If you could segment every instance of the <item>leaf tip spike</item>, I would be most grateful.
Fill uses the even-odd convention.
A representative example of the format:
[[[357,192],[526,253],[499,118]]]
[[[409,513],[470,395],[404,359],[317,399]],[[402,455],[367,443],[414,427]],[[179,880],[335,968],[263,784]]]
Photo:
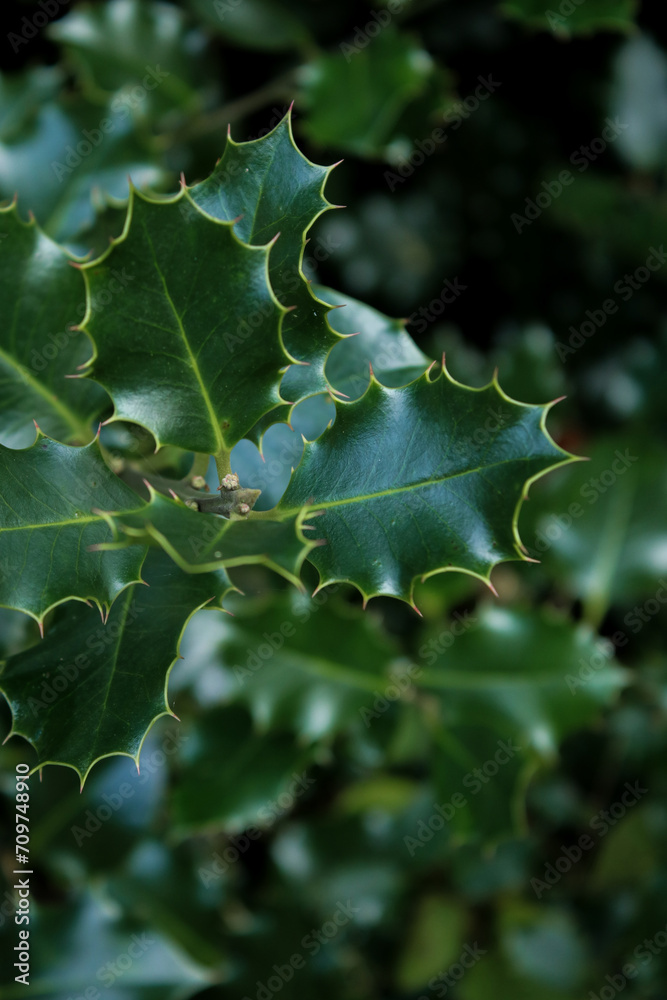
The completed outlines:
[[[423,618],[423,614],[422,613],[419,609],[414,602],[411,602],[411,606],[415,612],[419,615],[419,617]]]
[[[496,598],[499,598],[499,595],[495,587],[491,581],[492,580],[487,580],[489,581],[484,581],[488,584],[487,585]]]
[[[44,639],[44,625],[43,620],[38,620],[37,624],[38,624],[39,629],[41,638]]]

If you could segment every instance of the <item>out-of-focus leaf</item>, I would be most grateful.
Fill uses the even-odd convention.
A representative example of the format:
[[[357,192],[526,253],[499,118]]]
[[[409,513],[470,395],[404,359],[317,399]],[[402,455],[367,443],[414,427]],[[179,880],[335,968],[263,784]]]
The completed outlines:
[[[120,100],[104,106],[91,104],[80,97],[65,95],[41,104],[26,115],[20,124],[15,121],[10,131],[0,136],[0,198],[12,199],[17,193],[19,212],[25,217],[30,210],[47,234],[58,241],[72,240],[80,230],[93,222],[95,213],[91,199],[94,187],[114,198],[128,197],[128,174],[138,187],[158,187],[168,176],[151,147],[135,130],[131,107]]]
[[[301,78],[303,101],[307,110],[303,128],[310,139],[322,146],[344,149],[362,157],[383,157],[394,136],[394,128],[401,115],[414,99],[424,93],[434,72],[434,65],[430,55],[410,37],[397,31],[390,24],[363,47],[355,48],[353,40],[348,51],[342,50],[334,54],[323,55],[303,69]]]
[[[291,592],[263,611],[240,601],[233,618],[226,621],[221,653],[224,664],[233,672],[237,698],[248,705],[258,727],[262,729],[288,729],[308,740],[318,740],[361,720],[361,710],[372,704],[374,694],[390,683],[386,670],[394,651],[391,645],[361,612],[342,605],[327,593],[314,600]]]
[[[635,17],[639,6],[637,0],[587,0],[582,4],[571,3],[568,7],[562,3],[554,2],[553,9],[547,8],[542,0],[504,0],[500,8],[506,16],[524,23],[529,27],[538,30],[550,30],[556,34],[565,37],[575,34],[590,34],[601,31],[617,31],[627,33],[635,29]]]
[[[464,938],[465,924],[465,908],[453,898],[432,894],[421,899],[413,922],[409,928],[406,942],[399,959],[396,976],[398,989],[408,992],[424,987],[431,978],[437,978],[439,973],[446,972],[447,968],[459,957]],[[444,980],[437,988],[442,990]]]
[[[535,505],[527,518],[530,527],[524,535],[529,554],[543,560],[547,571],[557,573],[564,588],[574,597],[583,599],[591,622],[600,621],[611,603],[629,608],[625,620],[627,635],[635,634],[648,619],[645,611],[630,608],[631,603],[661,588],[660,577],[667,573],[667,531],[662,510],[654,498],[667,489],[665,453],[658,445],[618,436],[607,440],[601,439],[592,450],[591,461],[578,467],[561,471],[555,479],[536,492]]]
[[[307,774],[306,767],[312,760],[312,753],[296,743],[293,736],[285,734],[261,735],[254,729],[250,715],[244,707],[232,705],[213,709],[197,719],[196,724],[187,730],[188,741],[180,756],[179,775],[172,792],[172,817],[177,830],[182,834],[205,830],[220,829],[237,832],[251,826],[266,827],[271,825],[303,796],[314,782]]]
[[[193,111],[200,102],[197,90],[211,79],[205,53],[206,39],[203,34],[188,27],[186,15],[176,6],[151,0],[112,0],[102,5],[80,4],[63,18],[49,26],[48,36],[60,45],[85,82],[93,91],[108,95],[127,88],[133,107],[148,105],[154,114],[177,108]]]
[[[263,51],[280,51],[302,48],[308,41],[308,33],[299,17],[291,12],[288,6],[275,0],[197,0],[190,0],[190,6],[205,24],[233,43],[245,48]]]
[[[667,56],[648,35],[641,34],[625,42],[616,57],[614,86],[610,107],[611,113],[626,126],[618,137],[618,148],[622,156],[636,169],[649,170],[664,166],[667,154]]]
[[[125,919],[109,911],[108,901],[88,893],[76,896],[66,907],[41,906],[31,915],[30,936],[30,993],[41,1000],[63,1000],[71,996],[79,996],[92,989],[101,995],[100,986],[105,989],[105,1000],[185,1000],[209,985],[215,977],[189,959],[162,934],[143,922]],[[13,977],[2,992],[5,997],[18,997],[21,986],[13,983],[14,970],[8,961],[3,972]]]

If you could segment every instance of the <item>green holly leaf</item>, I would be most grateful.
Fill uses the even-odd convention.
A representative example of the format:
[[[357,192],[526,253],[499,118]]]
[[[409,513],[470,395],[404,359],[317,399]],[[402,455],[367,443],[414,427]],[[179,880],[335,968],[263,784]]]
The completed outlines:
[[[436,748],[433,755],[434,778],[441,802],[451,802],[458,791],[467,801],[453,810],[447,824],[461,835],[481,833],[494,840],[525,825],[525,790],[529,779],[539,765],[553,766],[564,737],[598,720],[601,710],[610,706],[631,676],[614,661],[613,647],[586,625],[576,626],[561,616],[514,611],[486,605],[466,615],[461,627],[440,632],[431,627],[419,651],[427,664],[415,679],[420,689],[434,693],[438,700],[437,716],[430,725]]]
[[[624,620],[627,634],[637,632],[646,616],[641,605],[660,585],[661,576],[667,573],[667,533],[663,511],[653,500],[667,489],[667,458],[664,448],[653,441],[650,445],[638,438],[617,436],[612,439],[600,439],[592,450],[590,463],[564,470],[539,488],[534,509],[530,511],[526,541],[529,554],[543,561],[549,576],[555,576],[568,595],[583,602],[585,618],[594,624],[601,622],[612,604],[627,611]],[[632,602],[641,604],[631,610]]]
[[[315,741],[331,735],[352,724],[361,722],[361,712],[389,682],[387,667],[396,654],[392,644],[380,634],[374,622],[360,611],[333,599],[329,592],[315,600],[293,592],[283,596],[266,609],[239,601],[234,607],[234,616],[224,620],[220,653],[222,661],[233,676],[230,680],[238,700],[248,705],[257,726],[262,730],[289,729],[308,741]]]
[[[0,605],[26,612],[41,625],[49,610],[68,600],[92,601],[106,611],[121,591],[138,580],[146,549],[139,546],[117,553],[92,552],[89,547],[111,539],[113,534],[103,518],[92,512],[94,508],[125,508],[138,506],[137,495],[110,471],[102,459],[96,439],[86,447],[74,448],[59,443],[38,433],[34,445],[24,450],[13,450],[0,445],[0,560],[13,570],[0,577]]]
[[[364,395],[370,380],[370,366],[379,383],[389,386],[405,385],[417,378],[429,367],[431,361],[419,348],[407,332],[405,320],[391,319],[366,304],[328,288],[315,286],[317,296],[336,308],[329,314],[329,321],[334,330],[346,338],[333,347],[327,359],[326,374],[331,385],[341,393],[353,399]]]
[[[307,110],[303,128],[309,138],[322,146],[340,148],[362,157],[384,156],[394,136],[394,130],[402,114],[414,100],[428,91],[435,69],[432,59],[412,38],[388,25],[371,41],[364,45],[355,44],[353,39],[341,46],[341,51],[334,54],[323,54],[302,73],[302,98]]]
[[[244,0],[236,5],[224,0],[190,0],[190,5],[208,26],[232,42],[244,48],[266,51],[277,51],[303,48],[309,41],[309,36],[301,19],[288,8],[273,0]]]
[[[168,443],[190,451],[215,454],[227,451],[268,411],[280,403],[279,372],[289,360],[281,342],[281,326],[285,310],[276,299],[268,279],[269,247],[248,247],[233,233],[233,225],[209,217],[199,210],[185,190],[173,199],[157,202],[132,192],[125,232],[103,257],[82,267],[87,286],[88,310],[84,324],[96,347],[88,372],[110,392],[116,408],[112,420],[129,420],[150,429],[159,447]],[[249,339],[239,345],[239,333],[253,316],[257,318]],[[105,308],[111,289],[123,284],[114,308]]]
[[[128,512],[110,511],[106,516],[117,536],[132,544],[155,542],[187,573],[204,573],[241,565],[262,564],[274,570],[298,587],[302,587],[299,578],[300,568],[308,552],[317,544],[305,538],[302,522],[306,511],[286,517],[233,520],[213,516],[190,509],[184,503],[157,493],[151,489],[151,501],[139,510]],[[114,550],[117,545],[110,543],[101,547]]]
[[[75,237],[79,230],[94,221],[94,210],[91,198],[94,189],[116,198],[127,198],[129,174],[137,186],[155,187],[163,184],[168,175],[159,163],[156,148],[135,129],[134,116],[128,107],[113,100],[105,105],[94,104],[79,96],[65,93],[33,106],[27,100],[17,105],[25,111],[20,121],[16,113],[0,132],[0,198],[18,198],[19,209],[24,217],[31,210],[45,232],[54,239],[66,241]],[[28,94],[34,89],[29,75],[22,84]]]
[[[4,321],[0,330],[0,393],[4,402],[0,418],[0,441],[16,448],[34,439],[34,420],[50,436],[70,442],[85,443],[93,436],[92,424],[110,402],[100,386],[67,377],[91,356],[92,347],[87,337],[74,328],[85,312],[85,289],[79,273],[71,266],[73,259],[41,232],[34,221],[26,225],[19,218],[15,206],[0,210],[0,296],[3,302]]]
[[[94,764],[103,757],[119,754],[131,757],[138,765],[141,747],[147,733],[157,718],[174,714],[168,703],[166,685],[171,666],[177,660],[181,635],[193,613],[212,601],[219,602],[229,588],[226,576],[215,573],[185,576],[163,552],[150,552],[144,567],[144,582],[129,587],[115,602],[105,623],[101,623],[98,611],[78,604],[69,605],[41,643],[8,659],[0,676],[0,687],[12,707],[12,735],[21,735],[35,747],[38,757],[35,768],[51,762],[69,766],[79,774],[82,785]]]
[[[216,977],[216,972],[196,961],[164,931],[154,923],[131,917],[96,886],[94,893],[87,889],[72,892],[56,906],[34,901],[31,910],[31,923],[39,924],[40,932],[30,943],[31,951],[30,993],[42,1000],[63,1000],[76,997],[103,995],[95,984],[104,985],[107,1000],[181,1000],[187,1000],[207,988]],[[3,996],[10,998],[17,995],[12,963],[7,960],[4,964],[2,979]],[[124,966],[131,955],[133,959],[122,971],[117,963],[120,955]],[[122,978],[114,974],[114,969],[122,972]]]
[[[323,190],[332,167],[317,166],[302,155],[294,143],[290,113],[283,119],[267,136],[248,142],[236,143],[228,136],[223,156],[208,179],[190,189],[191,198],[213,218],[235,223],[235,233],[246,243],[259,247],[279,236],[269,258],[269,274],[275,294],[283,305],[292,308],[283,321],[283,340],[291,358],[300,363],[286,373],[281,390],[283,396],[293,402],[330,387],[323,372],[329,352],[339,338],[327,322],[329,306],[313,294],[301,270],[307,231],[322,214],[334,207],[324,196]],[[259,311],[250,310],[244,327],[238,331],[238,346],[243,347],[248,337],[258,338],[255,325]]]
[[[241,704],[216,707],[198,718],[180,755],[180,772],[172,795],[172,810],[173,820],[180,834],[223,828],[232,831],[239,831],[252,825],[263,827],[270,826],[305,794],[311,781],[303,769],[312,761],[313,751],[298,744],[291,734],[258,734],[246,709]]]
[[[317,521],[317,534],[328,542],[308,557],[320,573],[320,587],[342,580],[354,583],[366,600],[375,595],[396,596],[412,604],[415,580],[450,570],[466,571],[488,583],[492,568],[502,561],[525,558],[517,530],[518,511],[530,483],[552,468],[575,460],[552,441],[544,426],[549,407],[517,403],[504,394],[495,380],[483,389],[472,390],[454,381],[443,368],[442,376],[432,381],[429,372],[405,388],[387,389],[373,379],[366,394],[355,403],[337,403],[337,420],[318,440],[305,446],[304,455],[278,508],[285,513],[310,502],[314,513],[324,513]]]
[[[48,36],[63,48],[67,57],[93,95],[105,97],[127,88],[127,103],[136,108],[138,102],[146,104],[148,110],[159,113],[176,108],[193,111],[202,102],[197,90],[211,79],[205,56],[206,39],[202,32],[193,31],[184,12],[169,4],[142,0],[112,0],[104,5],[80,5],[48,28]],[[139,88],[144,92],[142,96],[137,95],[131,104],[131,94]],[[120,93],[115,100],[122,102],[124,96]]]
[[[568,37],[574,34],[590,34],[601,31],[616,31],[628,33],[636,29],[635,17],[638,11],[638,0],[588,0],[582,5],[569,4],[570,9],[566,13],[562,13],[563,4],[554,3],[554,9],[546,8],[542,0],[507,0],[499,6],[506,17],[523,22],[527,26],[535,30],[549,30],[560,36]]]

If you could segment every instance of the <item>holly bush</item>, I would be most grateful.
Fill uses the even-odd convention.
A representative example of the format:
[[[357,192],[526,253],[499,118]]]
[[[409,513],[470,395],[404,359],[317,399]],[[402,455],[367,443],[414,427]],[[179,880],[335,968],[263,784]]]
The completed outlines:
[[[316,4],[310,0],[112,0],[10,4],[0,81],[0,661],[4,850],[0,932],[4,993],[62,1000],[299,997],[486,1000],[663,997],[667,940],[664,759],[667,682],[662,646],[667,570],[663,367],[667,348],[660,310],[667,259],[662,242],[667,66],[657,9],[628,0],[565,0],[552,10],[530,0]]]

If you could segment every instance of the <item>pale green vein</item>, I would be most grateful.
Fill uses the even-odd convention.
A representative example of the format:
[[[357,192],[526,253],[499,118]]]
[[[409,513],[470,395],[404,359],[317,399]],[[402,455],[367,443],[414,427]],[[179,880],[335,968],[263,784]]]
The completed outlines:
[[[216,439],[218,452],[222,452],[227,450],[221,431],[219,421],[203,379],[196,357],[193,352],[180,316],[172,299],[168,289],[166,280],[160,268],[150,235],[143,224],[144,233],[152,255],[155,268],[161,282],[165,296],[175,318],[181,338],[186,349],[191,368],[197,380],[209,417]]]

